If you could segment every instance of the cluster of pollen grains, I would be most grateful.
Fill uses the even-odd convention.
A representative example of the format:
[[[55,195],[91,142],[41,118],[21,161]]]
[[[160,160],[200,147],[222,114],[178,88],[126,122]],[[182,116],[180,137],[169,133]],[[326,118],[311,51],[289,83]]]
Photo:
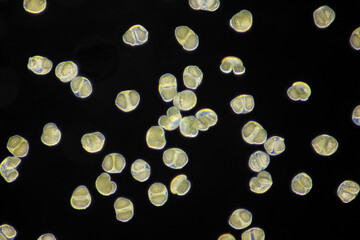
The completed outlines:
[[[127,30],[123,36],[123,39],[124,43],[134,47],[135,46],[137,46],[145,44],[148,40],[148,31],[141,25],[134,25],[129,29]]]
[[[0,226],[0,239],[3,240],[12,240],[16,237],[17,233],[17,232],[13,226],[6,224],[4,224]]]
[[[114,207],[116,216],[116,219],[121,222],[127,222],[131,220],[133,218],[134,214],[134,207],[132,202],[130,199],[123,197],[118,197],[114,203]]]
[[[245,73],[245,68],[242,61],[241,62],[240,58],[233,56],[224,57],[220,65],[220,69],[222,72],[227,74],[232,72],[236,75],[241,75]]]
[[[176,39],[181,46],[182,46],[184,50],[188,51],[192,51],[196,49],[198,47],[199,43],[199,38],[197,34],[191,29],[187,26],[177,26],[175,30],[175,35]]]
[[[48,74],[51,70],[53,66],[53,65],[52,61],[45,57],[36,55],[37,56],[34,56],[29,58],[27,68],[33,72],[35,74],[40,75],[44,75]]]

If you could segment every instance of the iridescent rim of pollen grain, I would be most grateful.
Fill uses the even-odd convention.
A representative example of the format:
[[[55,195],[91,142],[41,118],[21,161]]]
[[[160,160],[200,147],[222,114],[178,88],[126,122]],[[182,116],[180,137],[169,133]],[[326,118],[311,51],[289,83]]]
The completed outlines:
[[[25,10],[26,11],[33,14],[39,14],[43,12],[46,9],[47,5],[47,1],[45,0],[24,0],[23,3],[23,7]]]

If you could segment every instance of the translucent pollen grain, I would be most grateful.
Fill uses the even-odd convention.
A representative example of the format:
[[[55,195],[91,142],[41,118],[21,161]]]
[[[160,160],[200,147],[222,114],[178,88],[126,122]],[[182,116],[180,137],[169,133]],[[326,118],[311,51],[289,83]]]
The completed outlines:
[[[251,112],[254,108],[255,104],[254,99],[252,95],[244,94],[242,94],[235,97],[235,98],[230,101],[230,106],[234,113],[239,114],[246,114]]]
[[[218,120],[218,117],[214,110],[207,108],[203,108],[205,109],[200,109],[195,115],[198,121],[198,130],[202,131],[206,131],[211,127],[216,125]]]
[[[323,156],[329,156],[335,153],[338,147],[338,143],[336,139],[335,138],[331,136],[326,134],[323,134],[318,136],[312,140],[312,146],[316,153]]]
[[[118,93],[117,98],[116,96],[115,104],[118,108],[124,112],[128,112],[132,111],[136,109],[140,101],[140,95],[137,91],[133,90],[126,90]]]
[[[111,178],[109,174],[107,173],[101,173],[97,178],[95,182],[95,184],[96,188],[101,195],[108,196],[114,194],[117,189],[117,185],[115,182],[111,181]]]
[[[347,181],[343,181],[339,186],[337,190],[337,194],[340,200],[344,203],[348,203],[354,200],[357,196],[360,190],[360,187],[358,183],[354,181],[350,180],[345,180]]]
[[[241,75],[245,73],[245,67],[244,67],[242,62],[240,59],[240,58],[233,56],[224,57],[220,65],[220,69],[222,72],[227,74],[231,72],[236,75]]]
[[[135,46],[137,46],[145,44],[148,40],[148,36],[149,34],[147,30],[141,25],[137,25],[134,25],[131,27],[124,33],[123,38],[124,43],[134,47]]]
[[[264,146],[264,147],[266,151],[269,155],[274,156],[278,155],[285,151],[285,142],[284,138],[277,136],[272,136],[265,141]]]
[[[170,190],[172,194],[176,194],[180,196],[187,194],[191,187],[191,184],[186,175],[182,174],[181,174],[173,178],[173,179],[170,184]]]
[[[230,20],[230,27],[236,31],[237,32],[243,33],[248,31],[251,27],[253,22],[253,17],[250,11],[244,9],[234,15],[233,16]]]
[[[161,183],[157,182],[151,185],[148,190],[148,197],[150,201],[153,205],[158,207],[161,206],[165,204],[168,198],[168,191],[165,185]]]
[[[38,14],[42,12],[46,9],[47,3],[47,1],[45,0],[24,0],[23,3],[23,7],[25,10],[26,11],[33,14]]]
[[[46,234],[42,234],[37,240],[56,240],[56,238],[53,234],[49,233],[44,233]]]
[[[16,157],[7,157],[1,162],[0,167],[0,171],[1,175],[5,180],[6,182],[11,183],[13,182],[18,178],[19,174],[17,170],[18,165],[22,162],[21,161],[20,158]]]
[[[0,239],[3,240],[12,240],[16,237],[17,233],[17,232],[13,226],[6,224],[4,224],[0,226]]]
[[[355,124],[358,126],[360,126],[360,105],[359,105],[355,107],[352,113],[352,120],[354,123]]]
[[[307,174],[303,172],[302,172],[298,174],[292,179],[291,186],[291,188],[294,193],[298,195],[304,195],[308,194],[312,187],[312,181],[311,177]]]
[[[180,109],[182,111],[188,111],[192,109],[196,106],[197,100],[196,94],[193,91],[189,90],[185,90],[181,92],[178,92],[175,96],[173,100],[173,105]]]
[[[162,115],[159,119],[158,121],[158,125],[168,131],[171,131],[176,129],[179,125],[182,118],[181,112],[180,111],[177,107],[173,106],[168,109],[166,115]]]
[[[253,227],[243,232],[241,236],[241,240],[264,240],[265,238],[265,233],[262,229],[257,227]]]
[[[199,67],[198,66],[190,65],[186,67],[183,72],[183,81],[185,86],[190,89],[197,89],[197,87],[201,84],[203,77],[203,73]]]
[[[138,159],[134,161],[131,166],[131,173],[134,179],[140,182],[144,182],[148,180],[150,176],[151,172],[150,165],[145,161],[141,159]]]
[[[158,90],[160,94],[160,95],[164,102],[168,102],[172,101],[177,93],[177,80],[175,76],[169,73],[166,73],[162,75],[159,80],[159,85]]]
[[[182,149],[178,148],[169,148],[163,152],[163,156],[162,157],[164,164],[170,168],[175,169],[182,169],[188,162],[188,157],[186,153]]]
[[[11,154],[12,154],[16,157],[22,158],[27,156],[29,150],[29,146],[28,141],[24,138],[18,135],[14,135],[8,139],[7,146],[7,148]]]
[[[91,132],[93,133],[88,133],[83,135],[81,139],[81,143],[83,148],[88,152],[91,153],[95,153],[101,151],[105,143],[105,136],[100,132]]]
[[[219,237],[217,240],[236,240],[234,236],[232,234],[228,233],[225,233],[220,236]]]
[[[294,82],[291,87],[288,88],[287,93],[288,96],[291,100],[296,101],[307,101],[309,98],[311,94],[311,90],[309,86],[309,85],[304,82],[298,81],[299,82]]]
[[[57,145],[60,141],[62,136],[61,132],[55,123],[47,123],[43,128],[43,129],[41,137],[41,141],[44,145],[49,146],[53,146]]]
[[[197,34],[191,29],[187,26],[177,26],[175,30],[175,35],[176,39],[181,46],[182,46],[184,50],[188,51],[192,51],[196,49],[198,47],[199,43],[199,39]]]
[[[197,118],[193,116],[186,116],[181,119],[179,127],[181,133],[184,137],[188,137],[193,138],[197,136],[199,131],[199,122]]]
[[[42,56],[36,55],[37,56],[30,57],[28,60],[27,68],[37,75],[44,75],[48,74],[51,70],[53,66],[53,65],[52,61],[47,58]]]
[[[116,216],[116,219],[121,222],[127,222],[132,219],[132,218],[134,215],[134,207],[132,202],[128,199],[123,197],[120,197],[116,199],[114,203],[114,207]]]
[[[92,201],[92,199],[89,191],[87,187],[83,185],[80,185],[74,190],[70,199],[70,203],[73,208],[77,210],[83,210],[87,209],[90,205]]]
[[[90,80],[84,77],[78,76],[79,77],[75,77],[72,81],[71,79],[70,86],[72,91],[76,97],[81,98],[86,98],[90,96],[92,94],[93,90],[92,85]]]
[[[335,18],[335,14],[334,10],[329,7],[325,5],[320,7],[313,12],[313,17],[315,25],[319,28],[325,28],[329,27],[332,22],[333,22]]]
[[[248,164],[250,169],[255,172],[260,172],[266,169],[268,166],[270,162],[270,156],[265,152],[259,150],[255,152],[250,156]]]
[[[251,212],[246,209],[240,208],[235,210],[234,210],[230,216],[228,222],[231,227],[235,229],[240,230],[246,228],[251,224],[252,220],[252,216]]]
[[[55,69],[55,74],[58,79],[62,82],[65,83],[69,82],[75,78],[78,74],[78,67],[74,62],[70,61],[65,61],[58,64]]]
[[[102,163],[102,168],[105,172],[113,174],[121,173],[125,167],[126,166],[126,162],[124,156],[118,153],[110,153],[105,156]]]
[[[146,142],[149,148],[160,150],[164,148],[166,144],[165,132],[163,128],[159,126],[153,126],[147,131],[146,138]]]
[[[268,191],[272,185],[273,183],[270,173],[269,173],[265,171],[262,171],[258,173],[256,177],[251,178],[250,183],[249,181],[250,190],[253,192],[258,194],[262,194]]]
[[[260,145],[264,143],[267,139],[267,133],[265,129],[257,122],[253,121],[248,121],[243,127],[241,133],[242,131],[242,137],[245,142],[249,144],[256,145]]]
[[[192,9],[195,10],[200,10],[212,12],[217,10],[219,8],[220,4],[220,0],[189,0],[189,4]]]
[[[355,29],[352,33],[350,37],[350,44],[352,48],[356,50],[360,50],[360,27],[359,27]]]

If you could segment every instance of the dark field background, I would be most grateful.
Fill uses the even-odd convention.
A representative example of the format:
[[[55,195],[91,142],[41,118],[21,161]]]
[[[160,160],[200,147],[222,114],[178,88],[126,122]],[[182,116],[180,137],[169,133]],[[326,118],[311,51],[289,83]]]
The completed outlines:
[[[49,0],[47,10],[39,15],[32,15],[24,11],[21,0],[0,0],[0,155],[2,159],[10,155],[5,146],[9,137],[18,134],[27,139],[30,145],[29,153],[18,168],[20,176],[14,183],[8,184],[0,178],[0,224],[7,223],[15,227],[18,232],[16,239],[36,239],[43,233],[52,232],[59,240],[86,239],[217,239],[222,233],[229,232],[239,239],[242,232],[230,228],[227,221],[232,211],[238,208],[246,208],[253,213],[252,227],[263,227],[267,239],[354,239],[359,224],[360,198],[344,205],[336,196],[338,184],[348,179],[360,182],[359,142],[360,129],[351,122],[352,109],[360,103],[360,90],[359,72],[360,53],[350,47],[349,38],[353,30],[360,26],[359,4],[343,1],[300,1],[284,3],[280,1],[222,1],[219,9],[214,13],[192,10],[186,1],[164,0],[121,1]],[[202,132],[194,139],[182,137],[179,131],[166,132],[167,147],[179,147],[186,151],[190,162],[181,170],[168,169],[162,162],[162,151],[148,149],[145,140],[146,132],[171,105],[162,101],[158,91],[158,78],[165,73],[172,73],[178,78],[178,91],[185,90],[181,74],[187,65],[198,65],[204,73],[203,82],[195,92],[198,98],[197,107],[183,115],[190,115],[202,108],[212,108],[218,115],[218,124],[206,132]],[[249,120],[258,121],[268,131],[268,136],[277,135],[285,137],[286,151],[282,154],[272,158],[268,169],[273,179],[273,186],[265,194],[257,195],[249,191],[248,182],[255,174],[247,167],[249,155],[264,147],[247,145],[240,136],[240,129]],[[81,100],[74,96],[68,84],[61,83],[54,75],[55,65],[64,60],[72,60],[79,65],[79,74],[92,80],[94,92],[89,99]],[[95,190],[94,181],[102,171],[101,166],[103,157],[110,152],[120,152],[127,160],[125,171],[111,177],[118,185],[118,192],[108,197],[102,196]],[[186,174],[192,183],[191,191],[184,197],[170,195],[167,203],[161,207],[152,206],[147,197],[147,189],[155,180],[169,185],[172,178],[181,173]],[[338,151],[330,157],[321,157],[312,150],[311,139],[324,132],[333,136],[339,141]],[[116,108],[114,102],[117,92],[134,88],[141,94],[141,102],[135,111],[126,114]],[[175,39],[174,30],[178,25],[187,25],[197,33],[201,42],[194,52],[185,52]],[[123,43],[122,36],[133,24],[142,24],[149,32],[149,41],[143,46],[131,47]],[[86,211],[75,211],[70,205],[70,196],[77,185],[87,185],[94,201]],[[107,138],[102,152],[90,154],[82,149],[80,141],[82,134],[100,130]],[[130,222],[124,223],[116,221],[113,203],[118,196],[129,197],[134,202],[135,214]],[[243,8],[252,12],[254,19],[252,28],[245,34],[236,33],[229,26],[229,19]],[[242,92],[255,97],[255,109],[248,115],[235,115],[230,108],[229,101]],[[27,70],[27,59],[35,55],[44,55],[54,62],[54,68],[48,75],[38,76]],[[307,102],[293,102],[286,96],[286,90],[294,81],[304,81],[310,85],[313,93]],[[313,187],[309,194],[303,197],[293,194],[290,189],[291,179],[303,170],[313,178]],[[326,29],[319,29],[313,24],[312,11],[327,3],[336,13],[335,21]],[[55,147],[47,147],[40,142],[42,127],[49,122],[55,122],[63,133],[62,141]],[[218,69],[222,58],[230,55],[239,56],[246,67],[245,75],[224,74]],[[135,182],[130,173],[130,163],[139,158],[149,161],[152,171],[150,179],[143,183]]]

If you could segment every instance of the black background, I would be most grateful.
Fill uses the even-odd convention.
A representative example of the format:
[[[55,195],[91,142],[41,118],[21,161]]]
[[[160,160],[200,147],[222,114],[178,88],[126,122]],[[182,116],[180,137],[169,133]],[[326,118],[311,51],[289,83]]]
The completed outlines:
[[[237,208],[246,208],[253,213],[253,226],[264,228],[266,239],[327,239],[355,237],[360,223],[359,217],[360,205],[359,198],[348,204],[341,203],[336,194],[338,184],[348,179],[360,182],[359,144],[360,130],[351,120],[352,109],[360,104],[359,53],[350,47],[349,38],[353,30],[360,26],[359,9],[360,5],[345,1],[298,1],[285,3],[281,1],[222,1],[219,9],[213,13],[192,10],[186,1],[164,0],[120,1],[52,0],[43,14],[33,15],[24,11],[21,1],[0,0],[0,152],[3,159],[9,155],[5,145],[9,137],[18,134],[26,138],[30,145],[29,153],[18,168],[20,175],[16,181],[10,184],[0,180],[0,222],[14,226],[18,232],[16,239],[37,239],[42,233],[51,232],[59,239],[217,239],[222,233],[229,232],[239,239],[242,232],[230,228],[227,222],[231,212]],[[182,72],[187,65],[198,65],[204,74],[203,82],[195,92],[198,98],[197,107],[182,115],[190,115],[202,108],[212,108],[218,115],[219,120],[216,126],[192,139],[183,137],[178,130],[166,133],[167,147],[180,147],[188,153],[189,163],[181,170],[168,169],[162,162],[162,151],[148,149],[145,140],[146,132],[171,105],[162,101],[158,91],[158,78],[165,73],[172,73],[178,78],[178,91],[185,89],[182,80]],[[268,136],[277,135],[285,138],[286,152],[273,158],[267,170],[271,173],[274,183],[268,192],[259,196],[249,191],[248,182],[255,175],[248,167],[248,156],[264,147],[247,145],[240,136],[240,129],[249,120],[256,120],[268,131]],[[61,83],[54,75],[54,69],[46,76],[35,75],[27,69],[27,59],[35,55],[47,56],[56,66],[60,61],[71,60],[79,65],[79,74],[92,80],[94,92],[87,100],[75,98],[68,84]],[[126,158],[127,166],[121,174],[111,176],[118,185],[117,193],[105,198],[97,192],[94,185],[96,177],[102,172],[101,163],[104,156],[111,152],[119,152]],[[186,174],[193,185],[187,195],[180,197],[169,194],[168,202],[162,207],[154,207],[147,198],[147,188],[155,181],[164,182],[168,187],[172,178],[181,173]],[[313,152],[310,140],[324,132],[333,136],[339,141],[338,151],[330,157],[322,157]],[[135,111],[126,114],[116,108],[114,102],[117,92],[134,88],[141,94],[141,102]],[[199,37],[199,48],[187,53],[176,41],[173,30],[180,25],[188,25]],[[142,24],[149,32],[149,41],[143,46],[131,47],[123,43],[122,36],[133,24]],[[90,154],[82,149],[80,141],[82,134],[100,130],[107,138],[102,152]],[[250,9],[254,18],[253,26],[246,34],[235,33],[229,26],[229,19],[242,9]],[[86,185],[92,194],[92,203],[86,211],[75,211],[70,205],[70,196],[77,185]],[[128,197],[134,203],[135,215],[129,223],[116,221],[113,203],[118,196]],[[312,12],[323,4],[327,4],[337,12],[335,20],[328,29],[319,29],[313,24]],[[255,100],[255,109],[248,115],[234,115],[229,104],[231,99],[242,93],[252,94]],[[292,193],[290,187],[291,179],[303,170],[313,178],[313,188],[307,196],[298,196]],[[148,161],[153,172],[148,182],[138,183],[131,177],[129,165],[138,157]],[[310,85],[312,94],[307,102],[293,102],[286,96],[286,90],[294,81],[304,81]],[[60,144],[50,148],[41,143],[40,138],[43,126],[50,121],[56,123],[63,134]],[[223,74],[219,69],[221,58],[233,55],[241,58],[247,70],[244,75]]]

